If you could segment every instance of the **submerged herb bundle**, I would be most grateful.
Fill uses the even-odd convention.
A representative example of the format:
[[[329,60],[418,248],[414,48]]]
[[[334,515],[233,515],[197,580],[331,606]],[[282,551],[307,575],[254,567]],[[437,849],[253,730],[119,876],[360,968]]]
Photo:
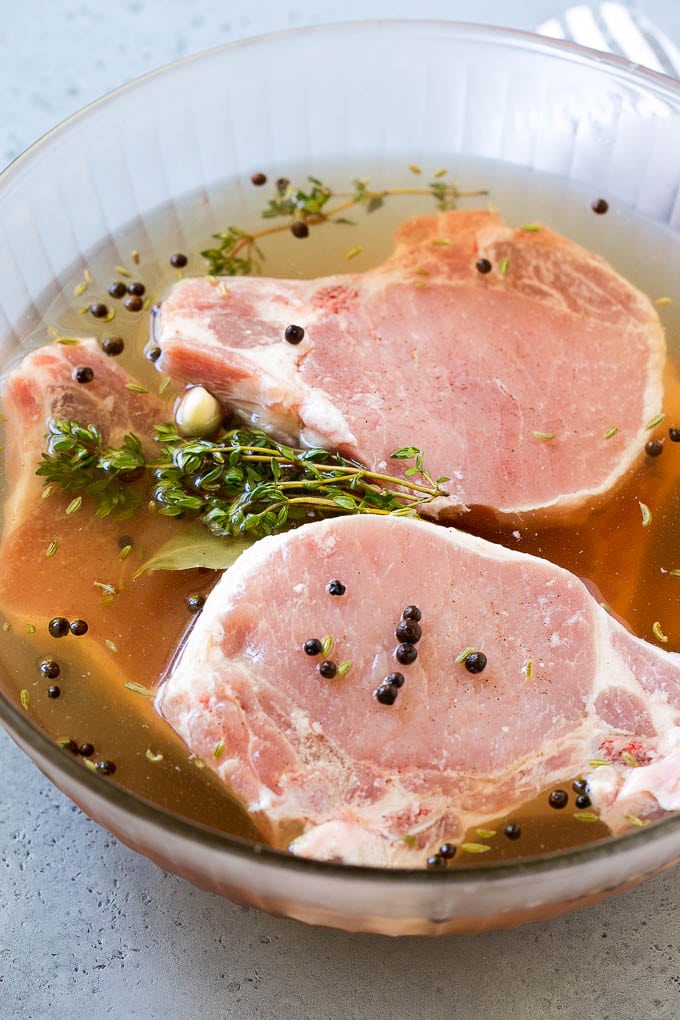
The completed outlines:
[[[151,487],[150,508],[162,515],[199,521],[217,536],[248,535],[255,538],[277,533],[304,521],[342,514],[417,514],[420,508],[446,494],[441,488],[448,478],[433,479],[424,466],[422,451],[408,446],[392,454],[393,459],[414,461],[402,477],[370,471],[364,465],[323,449],[296,449],[276,441],[259,429],[235,428],[213,440],[182,438],[174,424],[157,425],[154,431],[161,455],[146,461],[139,437],[127,434],[121,447],[105,449],[99,429],[56,418],[48,425],[47,448],[37,472],[48,485],[57,485],[67,494],[82,494],[95,502],[97,516],[127,518],[142,505],[142,495],[130,484],[144,476]]]
[[[310,176],[301,188],[283,177],[276,181],[274,194],[260,214],[263,219],[282,219],[286,222],[249,232],[235,225],[213,235],[218,244],[201,252],[208,264],[208,270],[210,275],[248,275],[258,268],[258,260],[264,260],[264,254],[258,243],[263,237],[290,230],[296,238],[306,238],[311,228],[325,223],[350,224],[354,223],[342,214],[353,207],[363,206],[368,214],[381,208],[388,197],[399,196],[432,196],[439,211],[455,209],[460,197],[477,197],[487,194],[486,190],[461,191],[456,185],[442,180],[446,170],[438,170],[427,187],[371,189],[367,178],[353,179],[351,192],[335,192],[316,177]],[[416,173],[421,169],[411,167]]]

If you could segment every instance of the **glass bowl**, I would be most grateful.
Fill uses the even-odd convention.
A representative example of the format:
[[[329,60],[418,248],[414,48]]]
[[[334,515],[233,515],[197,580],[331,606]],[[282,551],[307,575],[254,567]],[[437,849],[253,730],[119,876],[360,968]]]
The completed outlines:
[[[520,32],[449,23],[407,21],[354,23],[293,31],[229,45],[167,67],[111,94],[55,129],[9,167],[0,179],[0,246],[3,268],[0,308],[1,363],[5,366],[75,267],[84,264],[88,253],[135,222],[145,226],[162,206],[182,213],[182,196],[200,194],[209,207],[227,178],[246,177],[263,166],[283,174],[290,165],[314,167],[352,158],[409,164],[448,154],[552,173],[567,187],[584,185],[677,232],[680,227],[680,83],[608,56]],[[626,888],[680,859],[680,817],[674,816],[620,838],[524,861],[439,872],[370,869],[304,860],[215,832],[174,816],[94,775],[40,732],[21,708],[0,696],[0,719],[17,743],[64,793],[126,844],[200,886],[277,914],[350,930],[392,934],[475,932],[550,917]]]

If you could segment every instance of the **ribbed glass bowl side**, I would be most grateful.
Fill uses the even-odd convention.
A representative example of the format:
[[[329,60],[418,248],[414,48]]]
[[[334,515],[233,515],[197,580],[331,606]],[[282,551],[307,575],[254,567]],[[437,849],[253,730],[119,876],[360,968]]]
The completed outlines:
[[[190,235],[184,196],[199,193],[210,208],[226,180],[243,180],[260,167],[283,174],[288,167],[370,158],[372,167],[424,161],[430,153],[478,157],[552,173],[569,183],[585,184],[676,230],[680,229],[680,85],[658,76],[627,67],[623,62],[520,33],[445,23],[364,23],[301,30],[228,46],[166,68],[108,96],[54,130],[0,176],[0,358],[5,366],[26,334],[37,326],[47,303],[94,248],[116,240],[131,221],[143,227],[152,247],[158,210],[166,208]],[[355,930],[402,933],[482,930],[551,915],[606,894],[675,861],[680,855],[680,823],[676,818],[621,840],[516,865],[456,870],[443,875],[344,868],[301,861],[199,829],[97,779],[49,743],[16,708],[0,697],[0,719],[51,779],[100,822],[132,846],[205,887],[278,913]]]

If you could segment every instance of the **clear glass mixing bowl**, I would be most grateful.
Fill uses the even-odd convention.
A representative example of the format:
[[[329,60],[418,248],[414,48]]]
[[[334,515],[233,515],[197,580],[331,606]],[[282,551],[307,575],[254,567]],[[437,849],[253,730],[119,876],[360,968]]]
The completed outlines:
[[[359,23],[301,30],[230,45],[171,66],[120,89],[58,127],[9,167],[0,179],[0,328],[2,364],[6,364],[72,269],[93,249],[133,220],[145,224],[153,212],[199,190],[209,203],[224,181],[266,166],[283,171],[291,164],[313,167],[353,155],[387,163],[421,161],[430,153],[479,157],[550,172],[623,202],[646,216],[680,231],[680,84],[613,58],[518,32],[465,25],[410,22]],[[88,814],[130,846],[195,883],[239,901],[308,922],[389,934],[472,932],[551,916],[627,887],[680,859],[680,818],[673,817],[622,838],[522,862],[437,873],[356,868],[307,861],[213,832],[177,818],[93,775],[37,730],[23,710],[0,696],[0,718],[15,740],[50,779]]]

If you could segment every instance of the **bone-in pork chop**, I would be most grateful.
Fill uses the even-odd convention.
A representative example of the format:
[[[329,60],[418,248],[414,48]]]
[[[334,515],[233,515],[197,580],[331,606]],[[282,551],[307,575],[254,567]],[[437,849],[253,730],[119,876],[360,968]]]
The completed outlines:
[[[158,695],[158,709],[190,747],[243,802],[272,844],[304,856],[386,866],[419,865],[444,842],[456,842],[468,828],[511,812],[547,786],[590,771],[593,758],[608,763],[591,771],[594,804],[615,830],[626,827],[625,814],[647,817],[680,806],[673,760],[680,756],[680,656],[666,653],[636,638],[605,612],[576,577],[555,565],[446,528],[406,518],[363,516],[322,521],[257,543],[226,573],[210,595],[181,656]],[[317,642],[332,636],[333,649],[319,652]],[[466,648],[477,653],[465,662],[458,661]]]
[[[452,508],[483,506],[500,515],[533,511],[546,521],[590,505],[613,488],[643,454],[646,424],[660,411],[665,344],[660,323],[651,302],[601,259],[549,229],[512,231],[492,213],[476,209],[407,220],[398,231],[395,252],[385,263],[366,272],[305,281],[261,278],[231,278],[225,291],[204,277],[177,282],[161,306],[157,335],[162,354],[157,367],[186,382],[203,384],[251,420],[287,439],[338,450],[382,471],[392,452],[407,445],[421,448],[432,476],[447,475]],[[283,337],[289,323],[305,328],[303,341],[291,345]]]

